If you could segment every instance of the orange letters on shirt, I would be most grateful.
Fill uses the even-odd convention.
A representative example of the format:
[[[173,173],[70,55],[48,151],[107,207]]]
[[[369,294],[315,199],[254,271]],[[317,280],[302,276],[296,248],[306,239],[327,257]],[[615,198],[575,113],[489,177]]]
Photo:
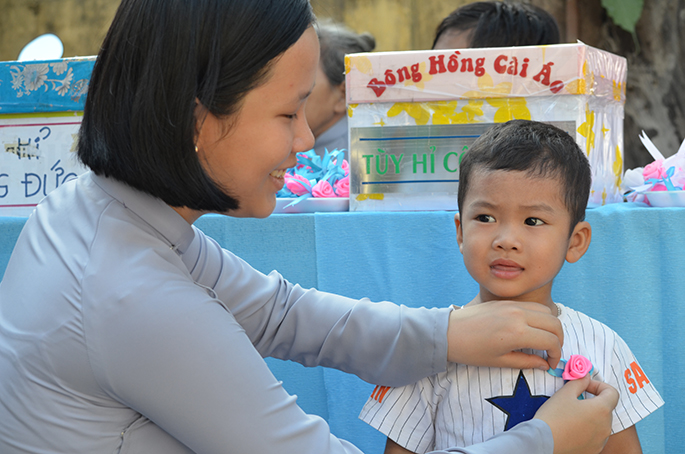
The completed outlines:
[[[634,394],[638,391],[638,387],[641,388],[647,383],[651,383],[640,367],[636,362],[632,362],[629,368],[625,370],[624,374],[629,391]],[[635,376],[633,379],[633,375]]]
[[[371,398],[381,403],[385,395],[390,388],[391,387],[385,386],[376,386],[373,391],[371,395]]]

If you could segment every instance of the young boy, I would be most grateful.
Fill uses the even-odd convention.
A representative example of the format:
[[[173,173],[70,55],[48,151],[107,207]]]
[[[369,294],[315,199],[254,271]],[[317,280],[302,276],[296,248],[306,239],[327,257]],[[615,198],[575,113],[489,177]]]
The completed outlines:
[[[563,361],[573,355],[583,355],[593,363],[592,378],[615,386],[621,397],[613,417],[612,432],[603,452],[625,454],[642,453],[634,424],[663,405],[663,401],[622,339],[607,326],[583,314],[553,301],[551,297],[552,282],[565,261],[573,263],[582,257],[590,243],[591,227],[584,219],[591,181],[590,166],[582,151],[567,133],[551,125],[531,121],[515,120],[494,126],[475,141],[461,163],[458,196],[459,213],[455,217],[458,244],[468,271],[481,287],[478,295],[460,311],[491,300],[533,301],[546,306],[559,317],[564,329]],[[513,370],[451,364],[445,372],[401,388],[376,387],[359,417],[388,436],[385,453],[419,453],[480,442],[531,418],[545,400],[563,386],[565,380],[542,370]]]

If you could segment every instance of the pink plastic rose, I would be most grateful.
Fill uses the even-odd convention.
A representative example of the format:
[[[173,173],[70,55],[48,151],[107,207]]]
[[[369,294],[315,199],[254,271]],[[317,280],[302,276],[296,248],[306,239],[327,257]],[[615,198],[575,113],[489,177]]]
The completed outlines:
[[[666,170],[663,165],[663,160],[656,160],[644,167],[643,172],[643,177],[645,181],[652,179],[663,179],[666,175]]]
[[[312,189],[312,195],[315,197],[323,197],[327,198],[336,196],[333,188],[328,181],[324,180],[320,180]]]
[[[311,185],[307,179],[297,174],[293,175],[285,174],[285,184],[288,189],[293,193],[299,196],[306,194],[310,192]]]
[[[349,164],[347,160],[343,159],[341,165],[341,167],[345,175],[348,175],[349,173]],[[337,164],[337,158],[333,159],[333,164]]]
[[[584,377],[594,369],[590,360],[581,355],[572,355],[566,364],[562,377],[565,380],[573,380],[580,379]]]
[[[339,180],[334,184],[334,188],[335,192],[338,197],[349,197],[349,175]]]

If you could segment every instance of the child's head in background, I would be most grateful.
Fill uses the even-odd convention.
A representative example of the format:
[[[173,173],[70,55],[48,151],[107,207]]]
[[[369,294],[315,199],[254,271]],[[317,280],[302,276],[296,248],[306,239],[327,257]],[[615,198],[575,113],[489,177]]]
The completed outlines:
[[[530,4],[493,1],[471,3],[458,8],[444,18],[437,28],[432,49],[500,47],[557,44],[561,41],[558,25],[553,16],[543,9]]]
[[[467,269],[480,286],[480,292],[474,303],[500,299],[540,302],[555,310],[551,295],[552,282],[565,261],[574,262],[582,257],[590,243],[591,231],[589,224],[584,220],[591,182],[591,172],[589,162],[572,137],[564,131],[549,124],[523,120],[514,120],[492,127],[473,143],[460,165],[458,198],[459,212],[455,217],[458,243]]]

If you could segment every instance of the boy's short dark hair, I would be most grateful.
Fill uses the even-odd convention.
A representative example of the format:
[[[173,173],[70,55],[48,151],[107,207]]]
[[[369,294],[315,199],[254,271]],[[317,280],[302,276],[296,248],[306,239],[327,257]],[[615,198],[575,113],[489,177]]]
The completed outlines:
[[[461,212],[468,191],[470,179],[473,172],[479,170],[491,171],[500,170],[525,172],[533,177],[556,178],[561,182],[561,196],[571,216],[571,230],[578,223],[584,220],[592,179],[589,161],[574,139],[566,132],[552,125],[540,122],[524,120],[511,120],[491,127],[473,143],[465,155],[460,165],[459,172],[458,205]]]
[[[267,80],[274,61],[297,41],[315,19],[308,0],[123,0],[102,45],[93,69],[78,140],[78,158],[96,174],[111,177],[163,200],[167,205],[205,211],[224,212],[238,208],[238,201],[205,172],[195,150],[198,123],[195,113],[197,102],[217,118],[228,118],[238,112],[247,93]]]
[[[458,8],[444,18],[437,28],[432,48],[434,48],[440,36],[444,33],[450,31],[471,31],[470,43],[469,47],[475,48],[559,44],[560,36],[558,25],[554,17],[544,9],[529,4],[497,1],[483,1],[468,4]]]

